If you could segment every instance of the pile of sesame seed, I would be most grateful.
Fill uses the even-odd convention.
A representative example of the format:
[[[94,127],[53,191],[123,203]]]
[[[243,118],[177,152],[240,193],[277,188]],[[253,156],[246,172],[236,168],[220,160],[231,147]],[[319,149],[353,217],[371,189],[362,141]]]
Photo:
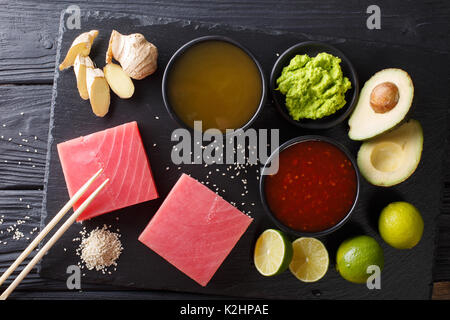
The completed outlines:
[[[30,237],[25,235],[25,231],[28,234],[24,229],[21,229],[22,226],[25,226],[25,223],[30,220],[30,216],[25,216],[24,219],[19,219],[14,222],[9,221],[5,221],[5,215],[0,215],[0,226],[7,225],[6,229],[0,228],[0,235],[3,240],[0,240],[0,244],[7,245],[8,241],[4,238],[11,234],[13,240],[22,240],[20,239],[30,240]],[[31,235],[36,232],[38,228],[37,227],[28,233]]]
[[[112,273],[106,269],[111,266],[117,266],[117,261],[123,249],[120,239],[120,234],[108,230],[108,226],[103,225],[102,229],[98,227],[90,232],[88,236],[85,229],[80,232],[82,236],[80,246],[76,249],[76,254],[80,256],[82,262],[88,270],[93,270],[100,271],[104,274],[110,274]]]

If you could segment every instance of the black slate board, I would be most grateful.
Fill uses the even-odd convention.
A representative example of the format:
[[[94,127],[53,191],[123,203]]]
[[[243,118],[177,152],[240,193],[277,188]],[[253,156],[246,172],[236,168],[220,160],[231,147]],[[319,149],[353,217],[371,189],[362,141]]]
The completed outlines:
[[[64,180],[56,149],[56,143],[137,119],[161,198],[99,217],[84,223],[88,230],[105,223],[120,229],[124,250],[116,271],[109,275],[87,270],[81,281],[149,289],[158,289],[257,298],[327,299],[344,298],[370,299],[429,298],[431,294],[433,258],[435,246],[435,231],[441,195],[442,159],[446,133],[447,107],[435,96],[448,89],[446,71],[439,62],[447,57],[438,53],[412,47],[390,46],[369,42],[262,31],[227,26],[155,19],[142,16],[129,16],[100,12],[90,12],[82,16],[82,30],[99,29],[100,33],[90,55],[99,66],[103,66],[109,35],[113,28],[125,34],[135,32],[142,33],[159,48],[159,69],[154,75],[141,81],[135,81],[136,93],[132,100],[121,100],[113,95],[110,113],[103,120],[94,116],[88,103],[79,99],[73,71],[56,72],[54,86],[48,160],[46,176],[46,197],[44,201],[42,222],[46,224],[68,199]],[[198,165],[182,166],[181,171],[170,162],[170,151],[174,143],[170,141],[170,135],[176,124],[164,109],[161,93],[161,80],[164,67],[177,48],[193,38],[212,34],[226,35],[240,42],[253,52],[261,64],[267,77],[278,54],[297,42],[308,40],[324,40],[341,49],[354,64],[362,84],[376,71],[389,67],[403,68],[409,72],[415,84],[416,93],[412,117],[419,120],[424,127],[425,139],[422,161],[414,175],[404,183],[388,189],[374,187],[363,181],[360,201],[350,221],[342,229],[322,239],[330,251],[331,263],[327,275],[318,282],[309,285],[298,281],[288,271],[278,277],[264,278],[255,269],[252,263],[252,249],[257,236],[265,229],[273,226],[259,204],[255,166],[245,176],[249,181],[249,195],[242,200],[242,183],[214,174],[214,169]],[[246,202],[244,206],[238,205],[239,209],[250,210],[255,220],[208,285],[204,289],[136,240],[182,171],[203,181],[209,171],[213,171],[209,179],[228,192],[222,194],[227,201]],[[382,274],[382,290],[369,290],[363,285],[351,284],[342,279],[334,269],[334,255],[340,242],[349,236],[363,233],[373,236],[381,243],[385,253],[385,268]],[[376,222],[381,208],[395,199],[413,202],[422,213],[425,221],[425,229],[422,241],[414,250],[401,251],[388,247],[377,234]],[[78,243],[74,241],[82,225],[74,225],[43,259],[40,270],[41,276],[59,279],[67,279],[66,269],[68,265],[77,264],[80,259],[74,254]],[[277,112],[269,97],[263,113],[254,124],[254,128],[280,128],[280,143],[296,136],[312,133],[289,125]],[[355,155],[360,145],[347,139],[345,123],[332,129],[315,133],[333,137],[342,141]],[[57,66],[75,37],[80,31],[61,28]],[[216,166],[223,172],[225,167]],[[257,206],[248,206],[253,201]]]

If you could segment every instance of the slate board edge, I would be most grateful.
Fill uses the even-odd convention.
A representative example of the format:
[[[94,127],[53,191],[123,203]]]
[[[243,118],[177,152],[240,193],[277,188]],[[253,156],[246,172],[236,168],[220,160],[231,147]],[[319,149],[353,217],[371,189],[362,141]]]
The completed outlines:
[[[83,18],[95,17],[100,18],[118,18],[139,19],[140,25],[145,26],[155,24],[161,24],[180,23],[183,25],[200,24],[210,29],[213,29],[218,26],[236,31],[242,31],[249,30],[261,33],[268,33],[274,35],[280,34],[287,35],[299,35],[299,33],[290,32],[286,32],[260,28],[254,28],[223,24],[214,24],[209,22],[193,21],[188,20],[165,18],[160,18],[144,15],[132,15],[120,13],[113,13],[106,11],[87,11]],[[40,227],[43,228],[45,219],[47,215],[46,208],[47,189],[49,172],[49,166],[51,155],[51,148],[53,141],[52,131],[54,122],[54,111],[57,92],[57,80],[59,76],[59,72],[57,68],[60,60],[62,39],[65,28],[64,22],[65,10],[62,10],[60,18],[59,34],[57,40],[57,48],[54,81],[52,92],[52,99],[50,113],[50,121],[48,139],[48,148],[47,152],[45,173],[44,180],[44,189],[43,202]],[[304,38],[326,41],[326,40],[341,41],[346,41],[346,39],[341,39],[333,37],[319,36],[312,36],[304,33],[300,33]],[[441,191],[440,198],[442,202],[444,188],[441,186]],[[436,234],[437,230],[434,233],[434,243],[436,244],[437,238]],[[374,41],[366,41],[357,39],[358,41],[370,43],[374,43]],[[415,46],[396,46],[401,48],[409,47],[416,48]],[[442,52],[431,50],[426,50],[432,52],[442,54]],[[433,256],[436,257],[436,246],[435,244]],[[430,296],[431,298],[432,283],[430,285]],[[433,270],[435,266],[433,259]],[[447,119],[449,117],[447,111]]]
[[[433,244],[434,242],[432,257],[433,257],[432,264],[432,280],[429,286],[429,299],[431,299],[433,294],[433,287],[434,277],[436,266],[436,260],[438,248],[439,233],[440,229],[439,220],[442,215],[442,206],[444,197],[445,185],[444,177],[445,169],[444,171],[445,165],[445,155],[447,155],[450,149],[447,144],[449,140],[448,127],[449,127],[448,122],[450,120],[449,111],[447,111],[446,120],[446,126],[445,130],[447,133],[444,139],[444,149],[443,156],[441,160],[441,170],[440,168],[441,173],[439,201],[439,208],[440,212],[435,218],[433,234],[434,235]]]
[[[437,54],[450,55],[448,51],[436,50],[429,48],[425,48],[413,45],[394,45],[390,43],[386,43],[372,40],[366,40],[358,38],[345,38],[320,34],[315,34],[300,32],[282,31],[275,29],[248,26],[236,25],[224,23],[215,23],[199,20],[189,20],[155,16],[151,15],[142,15],[123,13],[116,13],[109,11],[87,10],[84,13],[84,18],[88,18],[92,17],[101,19],[112,18],[118,19],[123,18],[138,20],[141,26],[146,26],[156,24],[164,24],[177,23],[184,25],[198,24],[207,27],[212,30],[217,27],[222,27],[234,31],[249,31],[274,35],[290,35],[303,36],[309,40],[322,41],[334,41],[334,43],[346,42],[347,40],[351,40],[371,44],[383,45],[386,46],[400,48],[412,48],[423,51]],[[60,32],[65,30],[63,19],[66,10],[61,11],[60,26]],[[56,62],[59,62],[56,56]],[[61,31],[61,23],[63,25]]]
[[[433,294],[433,284],[435,276],[435,270],[437,266],[436,261],[438,250],[438,245],[439,235],[440,229],[439,220],[443,214],[443,206],[445,195],[445,166],[447,161],[445,156],[448,156],[450,152],[450,144],[449,146],[450,136],[449,124],[450,118],[450,109],[447,109],[446,120],[446,126],[445,130],[446,134],[443,141],[444,147],[443,157],[441,160],[441,184],[439,202],[440,200],[440,213],[435,217],[434,240],[433,260],[432,273],[432,279],[433,281],[430,285],[430,300]],[[447,100],[447,105],[450,105],[450,97]],[[447,87],[450,83],[449,78],[447,80]]]
[[[58,68],[61,54],[61,49],[63,33],[65,28],[64,23],[64,17],[66,10],[62,10],[60,15],[59,32],[58,30],[57,47],[55,61],[55,67],[53,84],[52,89],[52,94],[50,111],[50,115],[47,148],[46,162],[44,176],[43,193],[43,197],[41,209],[40,232],[42,231],[45,226],[45,219],[47,216],[47,212],[46,208],[47,204],[47,192],[49,172],[50,163],[51,155],[51,147],[53,143],[53,137],[52,133],[54,121],[54,112],[56,100],[57,92],[57,80],[59,76]],[[41,265],[39,262],[37,268],[39,275],[41,271]],[[38,245],[39,251],[44,244],[44,240]]]

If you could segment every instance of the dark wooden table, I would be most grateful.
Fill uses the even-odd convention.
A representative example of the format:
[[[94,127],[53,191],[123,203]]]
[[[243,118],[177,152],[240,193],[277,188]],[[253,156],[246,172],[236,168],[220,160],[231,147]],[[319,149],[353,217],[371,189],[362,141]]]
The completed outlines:
[[[367,8],[374,1],[334,1],[330,0],[292,1],[239,0],[231,1],[192,0],[182,1],[156,1],[134,0],[130,2],[104,1],[73,2],[69,1],[16,1],[0,0],[0,211],[0,272],[4,271],[37,233],[39,228],[52,87],[60,12],[75,3],[83,10],[100,10],[246,26],[327,36],[370,40],[389,45],[412,45],[449,54],[450,45],[450,1],[399,1],[379,0],[375,2],[381,8],[381,30],[369,30],[366,26]],[[203,296],[177,293],[133,290],[83,284],[82,292],[67,290],[65,283],[41,279],[34,270],[11,297],[19,299],[51,298],[66,299],[80,298],[87,299],[103,299],[210,298]],[[433,276],[434,282],[433,299],[450,299],[450,170],[447,169],[443,182],[442,212],[438,223],[439,229]],[[446,157],[446,168],[450,167],[450,160]],[[442,148],[448,147],[443,136]],[[442,66],[448,69],[448,60]],[[435,92],[447,96],[448,92]]]

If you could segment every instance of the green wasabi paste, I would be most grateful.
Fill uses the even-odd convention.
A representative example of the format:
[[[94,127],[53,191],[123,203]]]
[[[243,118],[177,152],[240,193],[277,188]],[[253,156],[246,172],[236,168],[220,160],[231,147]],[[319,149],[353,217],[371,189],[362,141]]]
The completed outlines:
[[[278,89],[282,94],[286,96],[286,106],[291,116],[294,120],[307,119],[319,119],[333,114],[345,105],[345,92],[351,88],[351,83],[347,77],[344,77],[340,66],[341,59],[330,54],[323,52],[312,58],[307,55],[297,55],[291,59],[289,65],[283,68],[281,76],[277,80]]]

